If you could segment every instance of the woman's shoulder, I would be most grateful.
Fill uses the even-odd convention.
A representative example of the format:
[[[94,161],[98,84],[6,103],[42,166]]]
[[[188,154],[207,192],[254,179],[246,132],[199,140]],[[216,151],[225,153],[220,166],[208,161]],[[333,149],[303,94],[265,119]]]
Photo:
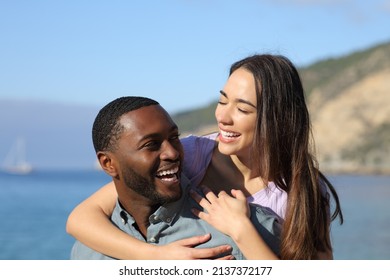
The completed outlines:
[[[268,186],[265,188],[252,195],[247,198],[248,202],[259,205],[269,208],[274,212],[280,217],[284,220],[287,204],[287,193],[276,185],[274,182],[269,182]]]
[[[213,133],[213,134],[204,135],[204,136],[189,135],[180,139],[183,146],[184,151],[185,155],[186,156],[190,155],[194,153],[207,153],[215,147],[216,143],[216,138],[218,134],[217,133]]]
[[[184,153],[183,170],[192,183],[198,184],[203,177],[205,173],[205,171],[211,160],[212,154],[215,147],[217,134],[211,134],[207,135],[201,136],[190,135],[180,139],[183,146]]]
[[[180,139],[183,144],[190,144],[195,145],[201,143],[206,143],[213,142],[213,143],[216,141],[218,134],[217,132],[213,133],[212,133],[200,136],[195,135],[191,134]]]

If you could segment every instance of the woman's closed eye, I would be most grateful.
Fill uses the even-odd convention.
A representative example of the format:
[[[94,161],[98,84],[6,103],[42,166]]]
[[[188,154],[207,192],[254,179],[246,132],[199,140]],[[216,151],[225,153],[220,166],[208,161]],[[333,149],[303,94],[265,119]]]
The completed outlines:
[[[249,114],[251,112],[247,110],[246,109],[238,108],[237,108],[238,110],[239,111],[245,114]]]

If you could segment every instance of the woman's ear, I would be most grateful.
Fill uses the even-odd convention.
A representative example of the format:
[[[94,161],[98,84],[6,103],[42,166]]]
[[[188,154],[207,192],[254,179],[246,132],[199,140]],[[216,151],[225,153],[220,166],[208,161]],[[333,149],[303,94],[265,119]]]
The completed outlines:
[[[109,152],[98,152],[97,155],[98,160],[100,164],[100,165],[105,172],[112,177],[117,177],[118,175],[118,173],[115,164],[115,160]]]

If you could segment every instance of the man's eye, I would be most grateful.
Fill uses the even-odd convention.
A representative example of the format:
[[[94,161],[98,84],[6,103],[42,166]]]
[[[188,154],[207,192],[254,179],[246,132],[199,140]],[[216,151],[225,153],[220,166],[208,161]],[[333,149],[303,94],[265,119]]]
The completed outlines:
[[[144,146],[146,148],[155,150],[153,149],[159,149],[160,145],[160,143],[156,141],[149,141],[151,142],[147,142]]]
[[[171,139],[172,140],[178,140],[180,138],[180,134],[176,134],[172,136]]]
[[[222,105],[226,105],[227,103],[228,102],[224,102],[220,100],[219,99],[218,104]]]

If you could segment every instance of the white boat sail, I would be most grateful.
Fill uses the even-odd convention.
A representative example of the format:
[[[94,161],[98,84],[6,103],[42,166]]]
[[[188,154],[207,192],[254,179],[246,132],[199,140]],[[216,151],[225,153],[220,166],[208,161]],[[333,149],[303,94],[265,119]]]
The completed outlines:
[[[26,161],[25,155],[26,151],[25,147],[25,143],[23,138],[18,138],[7,155],[4,161],[2,169],[6,172],[8,173],[15,174],[21,174],[19,175],[27,174],[31,173],[33,169],[31,164]]]

